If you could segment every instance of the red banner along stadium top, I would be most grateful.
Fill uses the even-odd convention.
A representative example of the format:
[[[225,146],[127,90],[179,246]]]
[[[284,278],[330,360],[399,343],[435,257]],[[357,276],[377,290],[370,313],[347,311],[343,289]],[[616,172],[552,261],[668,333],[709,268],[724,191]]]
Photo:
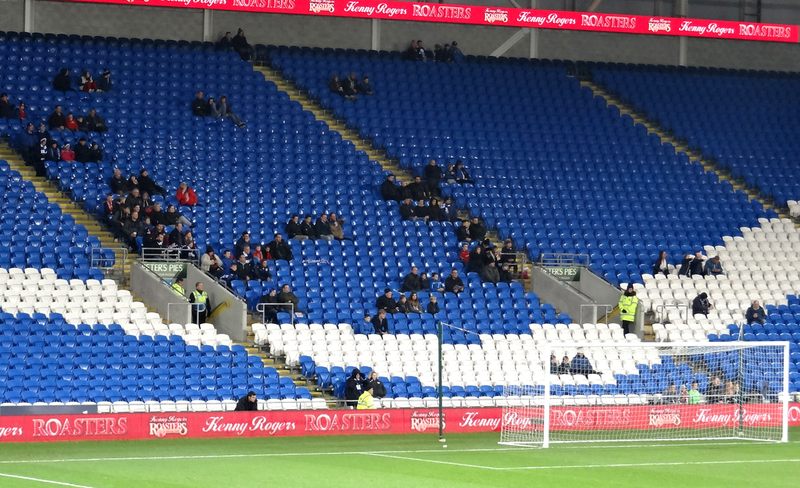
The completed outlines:
[[[487,6],[369,0],[63,0],[74,2],[103,3],[142,6],[241,11],[248,12],[392,20],[417,21],[443,23],[601,32],[656,35],[774,42],[797,43],[800,38],[798,25],[756,23],[732,21],[604,13],[525,9]]]

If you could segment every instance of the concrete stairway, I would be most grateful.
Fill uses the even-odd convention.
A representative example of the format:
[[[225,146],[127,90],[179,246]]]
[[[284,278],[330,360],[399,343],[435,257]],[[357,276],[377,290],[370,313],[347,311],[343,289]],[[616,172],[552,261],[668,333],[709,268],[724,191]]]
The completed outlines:
[[[95,217],[85,211],[57,188],[53,183],[43,177],[37,176],[33,168],[25,164],[21,156],[4,141],[0,146],[0,159],[5,160],[12,169],[20,173],[23,178],[33,183],[36,190],[46,195],[49,201],[58,205],[64,213],[72,216],[77,223],[85,227],[90,235],[97,237],[100,241],[103,247],[113,249],[116,257],[114,267],[108,271],[109,276],[122,284],[127,281],[131,265],[135,259],[135,255],[124,250],[125,246],[116,241],[113,235],[99,223]]]

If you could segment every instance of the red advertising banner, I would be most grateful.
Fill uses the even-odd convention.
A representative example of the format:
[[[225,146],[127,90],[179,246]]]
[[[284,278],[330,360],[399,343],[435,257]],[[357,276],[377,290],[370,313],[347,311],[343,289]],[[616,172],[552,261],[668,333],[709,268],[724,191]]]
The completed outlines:
[[[374,19],[416,21],[461,24],[621,33],[777,42],[796,43],[800,40],[800,30],[797,25],[756,23],[731,21],[585,12],[528,9],[469,5],[370,0],[62,0],[74,2],[103,3],[142,6],[241,11],[251,12]]]
[[[0,442],[34,442],[100,440],[128,440],[174,438],[218,438],[390,434],[435,433],[438,429],[438,413],[436,409],[390,409],[369,411],[337,410],[242,412],[101,414],[95,415],[53,415],[0,417]],[[716,405],[555,407],[551,408],[551,429],[555,431],[608,430],[735,427],[739,421],[739,406]],[[541,429],[540,423],[511,411],[504,414],[502,408],[454,408],[445,410],[445,429],[449,433],[500,431],[501,425],[513,424],[519,428]],[[745,404],[742,418],[746,425],[781,426],[780,404]],[[790,426],[800,426],[800,404],[792,403],[789,412]]]

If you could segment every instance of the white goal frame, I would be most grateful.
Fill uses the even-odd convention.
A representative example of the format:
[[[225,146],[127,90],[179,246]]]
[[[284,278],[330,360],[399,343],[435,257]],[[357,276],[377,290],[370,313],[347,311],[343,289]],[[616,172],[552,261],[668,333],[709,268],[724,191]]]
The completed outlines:
[[[537,375],[537,389],[521,391],[522,387],[506,387],[505,395],[506,400],[501,419],[501,433],[499,445],[517,447],[546,448],[555,443],[585,443],[630,442],[637,443],[658,442],[738,440],[758,442],[788,442],[789,422],[789,377],[790,343],[786,341],[735,341],[731,342],[560,342],[540,344],[536,347],[544,361],[541,375]],[[693,355],[716,350],[720,352],[743,351],[761,347],[782,348],[782,390],[775,393],[779,401],[761,405],[780,405],[781,414],[780,439],[777,438],[777,424],[773,428],[776,434],[772,440],[745,435],[744,431],[733,432],[728,436],[709,436],[663,437],[619,439],[604,438],[588,439],[553,439],[551,432],[551,407],[562,405],[553,400],[560,397],[551,395],[551,367],[549,359],[552,353],[573,350],[599,348],[673,350],[688,349],[685,355]],[[515,418],[525,418],[528,423],[530,439],[525,439],[526,431],[516,431],[511,427],[507,427],[506,417],[510,414]],[[743,377],[742,364],[740,361],[737,381],[741,382]],[[541,428],[529,429],[534,425],[541,424]],[[746,394],[743,390],[739,397],[744,398]],[[743,405],[740,399],[739,408]]]

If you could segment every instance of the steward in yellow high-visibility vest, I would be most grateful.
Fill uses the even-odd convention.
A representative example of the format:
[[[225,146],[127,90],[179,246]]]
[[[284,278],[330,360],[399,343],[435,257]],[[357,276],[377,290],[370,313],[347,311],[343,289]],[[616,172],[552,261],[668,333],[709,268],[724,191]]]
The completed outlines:
[[[196,289],[190,294],[189,299],[190,303],[192,303],[192,315],[194,323],[202,323],[206,321],[209,309],[211,306],[208,295],[204,290],[203,282],[196,282]]]
[[[174,282],[171,286],[172,289],[177,293],[183,297],[185,297],[185,290],[183,285],[184,281],[184,279],[180,277],[176,278]]]
[[[620,297],[618,305],[623,329],[625,334],[630,333],[635,320],[638,304],[638,298],[632,284],[629,284],[624,294]]]
[[[359,397],[356,409],[358,410],[369,409],[373,409],[375,408],[374,404],[373,389],[370,385]]]

